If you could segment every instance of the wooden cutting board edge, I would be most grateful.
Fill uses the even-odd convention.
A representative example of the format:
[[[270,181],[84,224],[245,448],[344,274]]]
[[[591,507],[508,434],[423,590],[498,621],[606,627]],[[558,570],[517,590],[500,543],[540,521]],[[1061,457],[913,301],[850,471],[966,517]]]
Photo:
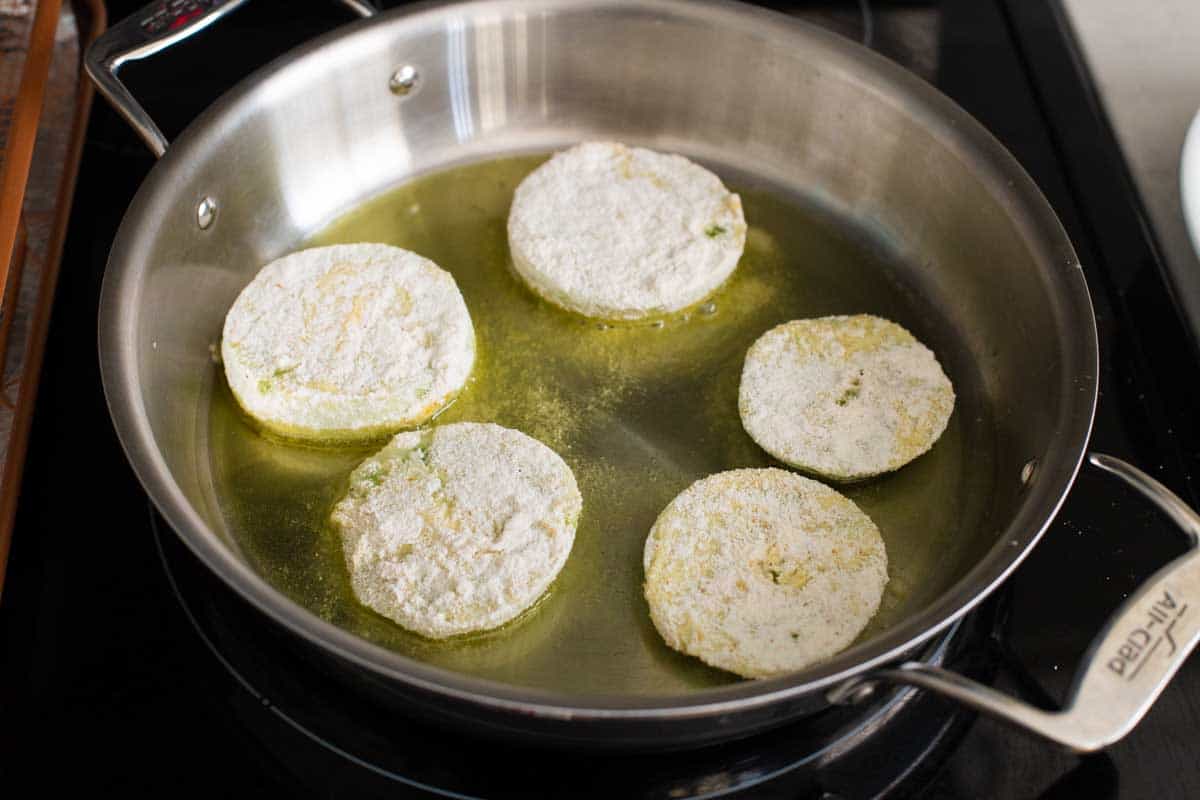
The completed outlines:
[[[71,0],[78,21],[82,23],[79,40],[80,74],[70,141],[58,189],[54,221],[35,307],[32,312],[27,343],[28,350],[22,372],[0,489],[0,595],[3,591],[6,568],[11,546],[17,501],[19,497],[30,430],[53,301],[64,243],[93,95],[93,87],[82,71],[82,56],[107,25],[107,14],[102,0]],[[24,265],[13,258],[12,270],[18,274]]]

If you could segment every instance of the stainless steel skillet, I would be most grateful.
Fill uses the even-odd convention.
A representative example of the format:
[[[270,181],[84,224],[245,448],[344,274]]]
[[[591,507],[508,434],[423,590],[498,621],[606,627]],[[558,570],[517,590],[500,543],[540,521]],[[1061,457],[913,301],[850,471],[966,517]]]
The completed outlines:
[[[199,557],[252,604],[291,630],[351,679],[461,722],[530,736],[594,744],[686,746],[740,735],[864,695],[879,682],[914,684],[943,693],[1079,750],[1102,748],[1132,728],[1200,637],[1191,596],[1200,590],[1200,560],[1195,549],[1157,574],[1117,612],[1089,655],[1066,711],[1042,712],[908,658],[1001,583],[1046,530],[1084,460],[1097,392],[1097,348],[1092,308],[1077,259],[1050,207],[1012,157],[963,110],[890,62],[834,36],[770,13],[728,3],[508,1],[422,7],[357,23],[299,49],[247,79],[206,111],[170,146],[114,76],[123,61],[153,54],[241,3],[209,0],[173,16],[174,4],[160,4],[112,29],[89,53],[88,71],[161,158],[128,210],[110,257],[100,315],[101,365],[114,423],[138,476],[168,521]],[[602,137],[650,144],[808,193],[892,247],[908,265],[905,280],[939,309],[936,327],[969,357],[963,413],[988,419],[995,452],[984,521],[961,533],[978,543],[978,558],[942,578],[945,588],[905,618],[815,669],[777,679],[661,696],[569,694],[466,677],[379,647],[319,618],[284,596],[252,569],[227,532],[202,430],[214,373],[208,351],[231,299],[257,265],[293,248],[340,212],[408,177],[453,164]],[[1123,478],[1165,510],[1196,543],[1200,520],[1166,489],[1124,462],[1093,453],[1090,462]]]

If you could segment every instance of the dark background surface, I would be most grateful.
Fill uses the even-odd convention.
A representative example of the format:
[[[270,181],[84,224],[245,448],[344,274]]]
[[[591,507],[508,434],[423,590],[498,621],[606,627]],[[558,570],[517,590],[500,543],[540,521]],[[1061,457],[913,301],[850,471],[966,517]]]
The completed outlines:
[[[33,776],[41,789],[222,796],[263,792],[316,796],[354,794],[334,772],[340,763],[304,745],[221,665],[192,629],[170,592],[149,525],[145,497],[121,453],[103,404],[95,347],[96,306],[103,266],[118,222],[153,161],[140,143],[99,99],[90,125],[48,346],[0,622],[0,785],[14,788]],[[1102,390],[1093,445],[1145,467],[1194,506],[1200,449],[1195,417],[1197,350],[1171,302],[1152,239],[1121,159],[1052,3],[948,0],[939,4],[874,2],[876,48],[898,59],[920,49],[914,67],[977,117],[1008,146],[1045,192],[1075,243],[1093,294],[1101,334]],[[1085,470],[1051,530],[1010,582],[1001,610],[1001,653],[991,653],[999,687],[1044,702],[1061,703],[1080,657],[1110,611],[1146,576],[1184,549],[1184,540],[1140,500],[1110,479]],[[977,722],[907,790],[931,797],[1200,797],[1200,661],[1191,659],[1135,732],[1103,754],[1079,759],[987,720]],[[288,48],[349,19],[345,11],[324,0],[256,0],[223,23],[148,64],[129,68],[129,82],[170,138],[229,85]],[[775,4],[858,37],[857,3]],[[839,782],[756,790],[751,796],[818,796]],[[141,3],[109,2],[111,20],[122,18]],[[881,755],[880,772],[899,768]]]

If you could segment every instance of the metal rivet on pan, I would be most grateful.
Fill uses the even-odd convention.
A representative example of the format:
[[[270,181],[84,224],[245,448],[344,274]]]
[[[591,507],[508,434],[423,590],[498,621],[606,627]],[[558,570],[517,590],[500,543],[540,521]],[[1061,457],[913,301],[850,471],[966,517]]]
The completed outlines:
[[[419,74],[415,67],[411,65],[403,65],[394,71],[389,80],[389,88],[392,93],[399,96],[405,96],[411,93],[416,89],[419,78]]]
[[[1037,459],[1030,459],[1022,468],[1020,475],[1020,480],[1023,485],[1027,485],[1030,483],[1036,472],[1037,466]]]
[[[197,223],[202,230],[206,230],[211,226],[215,219],[217,211],[217,206],[216,202],[213,198],[206,196],[199,203],[196,214]]]
[[[871,697],[875,691],[875,684],[869,681],[856,682],[858,683],[843,684],[829,691],[826,698],[830,703],[838,705],[855,705],[864,701]]]
[[[870,698],[875,692],[875,685],[871,683],[864,683],[854,688],[847,696],[845,701],[851,704],[858,704]]]

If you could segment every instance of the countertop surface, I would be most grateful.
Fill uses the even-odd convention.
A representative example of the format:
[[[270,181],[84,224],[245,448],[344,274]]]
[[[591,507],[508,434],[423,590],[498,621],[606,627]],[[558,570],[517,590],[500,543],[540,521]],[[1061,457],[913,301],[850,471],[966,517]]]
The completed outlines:
[[[1062,6],[1137,189],[1140,194],[1180,304],[1186,312],[1193,331],[1200,332],[1200,259],[1191,244],[1183,217],[1180,190],[1180,157],[1189,124],[1200,110],[1200,3],[1195,0],[1157,0],[1151,4],[1122,0],[1060,0]]]

